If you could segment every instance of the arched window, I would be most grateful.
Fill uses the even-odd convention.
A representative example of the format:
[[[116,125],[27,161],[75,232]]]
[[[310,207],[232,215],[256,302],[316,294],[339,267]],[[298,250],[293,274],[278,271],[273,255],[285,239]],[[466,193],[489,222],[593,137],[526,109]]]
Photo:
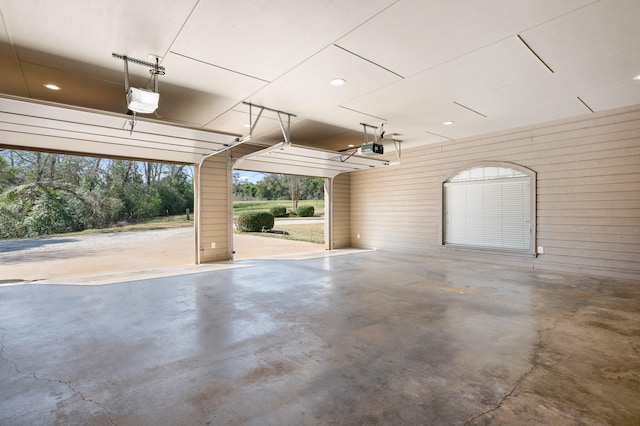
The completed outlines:
[[[443,244],[448,245],[482,248],[490,248],[535,253],[535,172],[519,166],[505,163],[493,163],[468,168],[447,179],[443,184]]]

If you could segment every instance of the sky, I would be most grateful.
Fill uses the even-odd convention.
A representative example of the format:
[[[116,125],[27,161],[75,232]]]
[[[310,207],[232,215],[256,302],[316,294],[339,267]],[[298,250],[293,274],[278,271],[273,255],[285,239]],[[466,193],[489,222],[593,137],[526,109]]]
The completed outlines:
[[[264,178],[265,174],[261,172],[254,172],[238,170],[234,170],[233,173],[237,173],[239,176],[241,180],[245,180],[252,183],[256,183]]]

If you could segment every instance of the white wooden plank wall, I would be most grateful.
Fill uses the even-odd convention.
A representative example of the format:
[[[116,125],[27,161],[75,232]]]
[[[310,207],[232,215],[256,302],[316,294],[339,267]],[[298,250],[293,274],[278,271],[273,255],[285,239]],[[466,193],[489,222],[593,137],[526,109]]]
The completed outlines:
[[[232,208],[230,194],[230,186],[231,172],[228,167],[228,155],[223,153],[207,159],[201,167],[200,178],[201,191],[200,196],[200,212],[199,219],[200,231],[199,246],[201,263],[230,260],[232,243],[230,236],[231,223],[230,212]],[[215,242],[215,249],[211,246]]]
[[[333,187],[333,197],[334,202],[333,211],[332,229],[333,245],[333,249],[351,247],[350,217],[351,213],[351,202],[350,198],[351,192],[351,173],[346,173],[338,175],[334,178]]]
[[[480,138],[447,142],[404,151],[401,166],[351,173],[351,242],[354,247],[370,248],[490,261],[499,264],[514,264],[538,268],[636,279],[640,278],[640,105],[598,113],[576,119],[543,124]],[[442,182],[459,170],[483,161],[503,161],[519,164],[537,172],[537,246],[544,246],[544,254],[533,256],[509,256],[471,251],[453,251],[441,245]]]

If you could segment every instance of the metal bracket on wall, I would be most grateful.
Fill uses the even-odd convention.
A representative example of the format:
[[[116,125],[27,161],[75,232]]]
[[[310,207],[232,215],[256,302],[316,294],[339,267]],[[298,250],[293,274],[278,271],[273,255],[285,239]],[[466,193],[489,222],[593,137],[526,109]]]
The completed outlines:
[[[284,138],[284,142],[289,146],[291,143],[290,133],[291,127],[291,117],[295,118],[297,115],[257,105],[247,102],[243,102],[244,105],[248,105],[249,107],[250,128],[249,135],[238,139],[238,141],[246,141],[251,139],[255,128],[264,111],[268,111],[276,113],[278,118],[281,130]],[[253,108],[257,108],[258,112],[254,121],[253,114]],[[283,118],[286,118],[286,127],[283,119]]]
[[[401,145],[402,141],[397,139],[390,139],[393,141],[395,150],[396,152],[397,162],[395,163],[390,163],[390,165],[392,165],[399,164],[401,160]]]
[[[378,132],[378,127],[364,123],[360,123],[363,127],[364,140],[364,144],[370,143],[371,142],[378,143],[379,136],[377,130]],[[372,129],[373,131],[374,140],[369,142],[367,129]],[[384,135],[383,131],[380,139],[384,136]]]
[[[112,57],[123,60],[124,66],[125,88],[125,93],[129,91],[129,79],[128,64],[129,62],[143,66],[147,66],[151,68],[149,71],[152,77],[153,83],[153,90],[156,94],[158,91],[158,75],[165,75],[166,71],[165,67],[159,65],[159,57],[155,57],[155,63],[149,62],[119,54],[115,53],[112,53]]]

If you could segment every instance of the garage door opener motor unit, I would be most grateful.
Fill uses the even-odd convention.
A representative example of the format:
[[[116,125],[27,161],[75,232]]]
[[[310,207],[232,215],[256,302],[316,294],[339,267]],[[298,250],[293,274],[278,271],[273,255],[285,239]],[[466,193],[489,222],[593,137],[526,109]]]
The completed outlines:
[[[367,155],[381,155],[384,153],[384,149],[383,145],[375,142],[368,142],[370,143],[363,144],[361,148],[361,153]]]
[[[360,149],[360,153],[364,155],[380,155],[384,154],[384,146],[379,142],[384,136],[383,123],[380,128],[363,123],[359,123],[363,126],[364,132],[364,142]],[[374,141],[369,141],[367,132],[367,128],[373,129]],[[380,134],[378,134],[378,129],[380,129]]]

